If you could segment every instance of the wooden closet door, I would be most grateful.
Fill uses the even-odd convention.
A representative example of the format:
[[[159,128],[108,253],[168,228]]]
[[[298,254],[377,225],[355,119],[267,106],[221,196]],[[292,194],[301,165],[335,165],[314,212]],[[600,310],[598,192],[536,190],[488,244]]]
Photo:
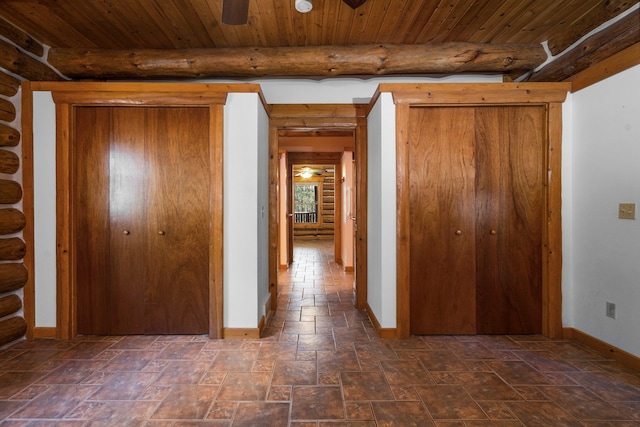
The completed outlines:
[[[82,107],[75,110],[74,144],[73,157],[73,195],[74,211],[79,213],[74,219],[74,239],[76,259],[77,307],[77,328],[79,334],[109,334],[109,329],[107,304],[110,276],[109,263],[110,233],[109,200],[105,195],[109,193],[109,158],[111,135],[111,110],[107,108]]]
[[[74,224],[77,260],[76,267],[78,334],[202,334],[208,332],[209,246],[210,201],[209,194],[209,114],[206,108],[104,107],[82,107],[76,109],[74,157]]]
[[[475,334],[476,313],[475,280],[476,269],[475,240],[475,205],[474,108],[417,107],[410,109],[410,215],[411,227],[410,250],[410,329],[412,334]]]
[[[542,329],[541,285],[542,281],[542,231],[544,202],[543,198],[545,130],[545,108],[537,106],[476,107],[476,137],[477,273],[477,334],[523,334],[540,333]]]
[[[144,293],[146,278],[144,267],[147,261],[140,251],[148,237],[145,226],[147,205],[145,190],[148,168],[145,156],[145,142],[146,112],[144,108],[112,107],[112,130],[110,148],[110,188],[108,193],[110,224],[110,250],[109,254],[110,278],[107,303],[109,308],[109,334],[139,334],[143,332],[141,326],[145,320],[144,313],[140,306]]]
[[[148,109],[146,133],[147,143],[147,157],[150,165],[148,189],[148,238],[144,256],[149,260],[147,267],[147,286],[144,299],[147,322],[146,333],[163,334],[208,334],[209,304],[209,225],[210,221],[209,170],[209,108],[186,108],[158,108]]]

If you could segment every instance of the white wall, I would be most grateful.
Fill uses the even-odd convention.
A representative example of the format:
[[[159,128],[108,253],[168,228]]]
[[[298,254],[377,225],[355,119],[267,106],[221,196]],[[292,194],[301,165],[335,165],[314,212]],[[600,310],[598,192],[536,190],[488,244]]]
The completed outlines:
[[[209,83],[225,82],[236,83],[240,81],[259,84],[268,104],[310,103],[314,104],[335,103],[368,103],[374,94],[379,84],[384,83],[443,83],[466,82],[502,82],[502,75],[453,75],[441,77],[408,76],[361,78],[353,77],[325,78],[321,79],[301,78],[267,78],[238,80],[218,79],[202,80]]]
[[[396,154],[395,107],[391,93],[382,93],[369,115],[368,122],[368,218],[367,241],[368,261],[367,277],[368,283],[368,304],[382,328],[396,328]]]
[[[565,311],[566,324],[640,357],[640,209],[636,212],[636,220],[618,220],[618,202],[634,202],[640,208],[640,65],[572,94],[571,102],[571,119],[564,124],[571,127],[570,149],[564,152],[565,158],[569,152],[571,165],[569,179],[562,184],[569,187],[570,199],[563,201],[563,212],[570,215],[569,223],[565,222],[564,236],[565,281],[563,285],[565,306],[571,307]],[[617,319],[612,319],[605,316],[605,301],[616,303]]]
[[[224,273],[224,327],[229,328],[256,328],[261,317],[264,313],[264,303],[268,295],[268,119],[257,94],[249,93],[229,93],[224,112]]]
[[[266,305],[270,298],[269,287],[269,118],[257,94],[253,94],[257,107],[257,121],[258,123],[256,143],[258,147],[257,206],[258,240],[257,244],[258,248],[258,275],[256,284],[258,289],[258,299],[259,303],[258,322],[262,316],[266,316]]]
[[[34,182],[34,255],[35,269],[33,273],[35,294],[35,327],[56,327],[56,170],[56,119],[55,106],[50,92],[33,92],[33,140]]]

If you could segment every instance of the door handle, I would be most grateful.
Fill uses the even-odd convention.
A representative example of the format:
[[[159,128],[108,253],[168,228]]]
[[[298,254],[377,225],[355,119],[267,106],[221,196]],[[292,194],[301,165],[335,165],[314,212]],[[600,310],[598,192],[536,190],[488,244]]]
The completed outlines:
[[[165,235],[166,233],[165,231],[161,230],[157,232],[159,233],[157,234],[161,235]]]
[[[130,231],[128,230],[124,230],[123,233],[125,235],[130,235]]]

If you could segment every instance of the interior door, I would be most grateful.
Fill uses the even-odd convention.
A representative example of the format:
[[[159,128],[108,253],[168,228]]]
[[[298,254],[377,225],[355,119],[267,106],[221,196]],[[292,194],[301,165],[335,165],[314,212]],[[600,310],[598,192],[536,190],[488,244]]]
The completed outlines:
[[[147,192],[147,224],[146,257],[150,262],[146,262],[146,286],[144,298],[146,322],[146,333],[160,334],[203,334],[208,332],[209,220],[209,159],[208,134],[209,108],[146,108],[146,156],[149,164]]]
[[[208,135],[209,127],[208,108],[110,107],[82,107],[76,109],[75,144],[74,148],[75,166],[74,222],[77,259],[78,334],[199,334],[208,332],[209,246],[210,199]]]
[[[107,286],[108,334],[137,334],[145,332],[140,326],[145,324],[144,310],[141,305],[144,300],[144,293],[147,282],[145,267],[148,260],[143,250],[147,238],[146,223],[148,204],[146,189],[150,166],[145,157],[145,144],[146,110],[142,108],[113,108],[97,107],[96,109],[108,111],[111,118],[111,130],[109,140],[109,168],[104,171],[96,171],[97,174],[109,174],[109,191],[102,196],[107,196],[110,223],[109,230],[109,279]]]
[[[476,313],[475,284],[476,265],[475,244],[475,189],[473,184],[475,179],[473,108],[430,108],[410,108],[410,215],[411,227],[410,250],[410,328],[412,334],[475,334]]]
[[[542,245],[544,162],[544,130],[545,108],[540,106],[476,107],[476,143],[477,267],[477,334],[523,334],[540,333],[542,329],[542,266]]]
[[[109,197],[104,197],[110,193],[109,171],[110,165],[111,109],[77,107],[75,114],[75,127],[73,173],[74,177],[73,202],[75,206],[74,211],[82,212],[74,219],[74,229],[76,253],[77,309],[78,334],[109,334],[108,309],[108,295],[111,272],[109,266],[110,238],[111,231],[109,211]]]

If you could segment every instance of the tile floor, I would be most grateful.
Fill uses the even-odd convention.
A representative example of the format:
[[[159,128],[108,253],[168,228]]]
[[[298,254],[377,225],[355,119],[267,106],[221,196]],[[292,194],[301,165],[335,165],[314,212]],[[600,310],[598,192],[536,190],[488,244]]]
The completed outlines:
[[[297,244],[294,265],[280,276],[279,309],[266,329],[265,338],[258,340],[211,340],[204,336],[83,337],[70,342],[47,340],[24,341],[0,351],[0,426],[313,426],[534,426],[640,426],[640,375],[569,341],[550,341],[538,336],[428,336],[399,341],[383,341],[378,339],[367,317],[353,308],[353,277],[331,261],[331,242]]]

